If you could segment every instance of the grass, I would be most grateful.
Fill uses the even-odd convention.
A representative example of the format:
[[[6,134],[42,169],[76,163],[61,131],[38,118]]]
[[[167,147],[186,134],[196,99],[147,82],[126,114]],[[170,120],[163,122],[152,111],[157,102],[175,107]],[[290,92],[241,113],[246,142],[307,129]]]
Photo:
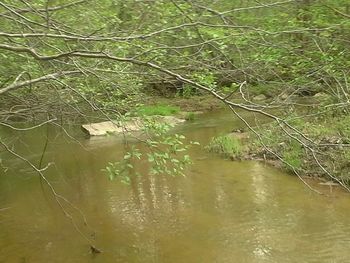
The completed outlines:
[[[300,144],[299,144],[294,141],[290,143],[289,142],[288,148],[283,151],[283,159],[290,165],[295,169],[298,170],[302,167],[302,158],[306,156],[303,156],[303,150]],[[293,169],[289,166],[285,165],[285,167],[287,170],[291,170]]]
[[[150,105],[140,106],[137,110],[138,115],[147,116],[157,115],[166,116],[170,116],[175,114],[179,112],[180,110],[180,108],[179,107],[161,104],[157,104],[155,105]]]
[[[232,136],[228,135],[224,135],[222,136],[216,137],[212,139],[212,140],[206,148],[207,148],[209,152],[212,152],[220,154],[227,158],[239,158],[242,154],[242,146],[240,140]]]

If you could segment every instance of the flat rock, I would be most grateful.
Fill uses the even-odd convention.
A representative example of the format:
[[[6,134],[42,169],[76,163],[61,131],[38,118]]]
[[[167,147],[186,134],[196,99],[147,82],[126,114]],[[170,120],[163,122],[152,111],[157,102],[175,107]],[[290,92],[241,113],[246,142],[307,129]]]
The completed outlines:
[[[316,93],[313,97],[317,99],[322,99],[320,100],[326,99],[330,97],[331,96],[323,92],[318,92],[320,93]]]
[[[267,99],[267,97],[263,94],[262,94],[255,96],[253,99],[253,100],[258,101],[262,101]]]
[[[328,182],[323,182],[319,183],[319,185],[332,186],[337,186],[340,184],[330,181],[326,181]]]
[[[131,132],[140,131],[144,128],[143,121],[141,118],[136,117],[124,122],[112,121],[107,121],[103,122],[86,124],[82,125],[82,129],[91,136],[99,136],[106,135],[111,133],[116,134],[126,132]],[[169,125],[174,126],[180,123],[185,122],[185,120],[181,119],[171,116],[152,116],[152,120],[153,119],[161,123],[164,123]]]

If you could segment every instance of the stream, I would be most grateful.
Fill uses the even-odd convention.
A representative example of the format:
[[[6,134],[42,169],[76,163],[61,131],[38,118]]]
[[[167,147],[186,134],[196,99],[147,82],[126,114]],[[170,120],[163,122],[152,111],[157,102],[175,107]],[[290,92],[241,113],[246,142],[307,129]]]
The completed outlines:
[[[0,155],[1,160],[0,181],[0,263],[80,262],[112,263],[119,262],[189,263],[222,262],[272,263],[303,262],[350,262],[350,195],[334,188],[329,196],[319,195],[311,191],[296,177],[262,163],[252,161],[232,162],[206,152],[203,148],[212,136],[224,134],[243,125],[227,111],[218,111],[204,114],[194,121],[176,127],[176,132],[182,133],[190,140],[198,141],[202,144],[191,149],[191,157],[195,163],[186,171],[186,177],[154,176],[146,175],[135,178],[129,187],[117,181],[109,181],[102,170],[108,162],[118,160],[124,153],[121,140],[114,136],[86,139],[78,126],[67,128],[78,140],[67,137],[61,129],[50,126],[24,132],[17,132],[7,129],[0,130],[0,137],[16,144],[16,151],[28,157],[34,163],[38,163],[48,134],[48,146],[42,163],[54,162],[45,173],[55,190],[82,212],[65,203],[63,208],[72,216],[73,221],[63,213],[46,184],[22,161],[2,151]],[[99,254],[91,253],[88,242],[83,235],[91,240],[103,252]],[[138,169],[146,171],[146,164],[140,163]],[[87,226],[84,222],[82,214],[86,217]]]

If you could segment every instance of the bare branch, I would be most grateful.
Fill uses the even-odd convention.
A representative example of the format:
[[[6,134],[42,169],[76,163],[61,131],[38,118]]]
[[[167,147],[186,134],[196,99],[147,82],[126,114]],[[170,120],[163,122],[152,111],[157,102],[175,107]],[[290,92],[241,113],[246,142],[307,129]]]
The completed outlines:
[[[25,81],[18,82],[14,82],[14,83],[5,87],[1,89],[0,90],[0,95],[4,94],[4,93],[18,89],[26,86],[35,84],[39,82],[47,81],[61,77],[74,74],[80,74],[81,72],[77,70],[73,71],[65,71],[51,74],[45,75],[41,77]]]
[[[15,127],[9,124],[2,122],[0,122],[0,126],[1,124],[2,126],[10,128],[17,131],[26,131],[35,129],[40,127],[46,124],[53,122],[57,120],[57,118],[52,119],[48,120],[36,125],[29,127],[25,128],[21,128]]]
[[[51,7],[43,9],[36,9],[36,11],[41,12],[53,12],[68,8],[90,1],[91,0],[79,0],[81,1],[77,1],[70,3],[59,6]],[[16,9],[15,11],[20,14],[23,13],[27,13],[32,11],[32,9]],[[11,12],[7,12],[5,13],[1,13],[0,15],[6,14]]]

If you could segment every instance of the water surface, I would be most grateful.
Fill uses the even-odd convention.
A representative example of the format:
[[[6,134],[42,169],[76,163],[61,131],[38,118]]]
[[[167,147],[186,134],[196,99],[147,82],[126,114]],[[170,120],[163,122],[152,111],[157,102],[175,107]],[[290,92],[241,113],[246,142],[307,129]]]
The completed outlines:
[[[186,177],[146,176],[134,179],[131,186],[126,186],[117,181],[110,182],[101,170],[111,160],[116,160],[121,157],[124,151],[120,140],[114,137],[86,139],[77,128],[69,129],[78,139],[79,144],[65,136],[63,132],[52,128],[18,134],[4,129],[0,133],[10,142],[16,142],[16,150],[38,163],[48,133],[50,142],[43,163],[54,162],[45,174],[57,191],[82,211],[88,222],[87,227],[78,212],[65,204],[65,208],[73,217],[76,228],[70,219],[63,214],[49,190],[29,167],[5,153],[0,154],[7,172],[0,170],[0,262],[148,262],[162,263],[203,262],[345,262],[350,262],[350,195],[337,191],[328,197],[318,195],[310,191],[295,177],[258,162],[231,162],[209,154],[199,147],[191,150],[194,163],[186,173]],[[196,121],[177,128],[190,139],[206,144],[211,136],[227,132],[242,125],[227,112],[208,113]],[[91,254],[87,241],[77,232],[77,227],[104,252],[95,256]],[[145,172],[147,164],[139,163],[138,168]]]

